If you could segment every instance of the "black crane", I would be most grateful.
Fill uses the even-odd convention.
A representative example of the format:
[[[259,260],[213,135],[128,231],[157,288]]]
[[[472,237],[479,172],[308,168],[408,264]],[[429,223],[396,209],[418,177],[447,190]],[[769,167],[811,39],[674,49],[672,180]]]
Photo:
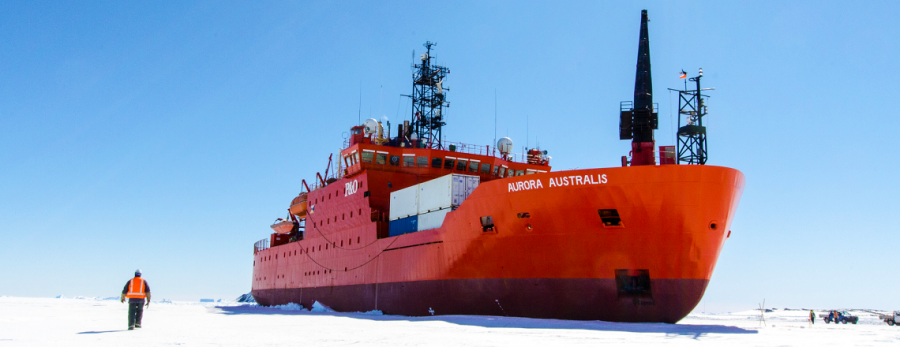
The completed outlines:
[[[637,61],[633,102],[624,101],[620,103],[620,140],[632,139],[632,156],[631,165],[656,165],[654,153],[655,142],[653,130],[658,129],[658,116],[653,103],[649,40],[648,33],[648,18],[647,11],[642,9],[638,56]]]

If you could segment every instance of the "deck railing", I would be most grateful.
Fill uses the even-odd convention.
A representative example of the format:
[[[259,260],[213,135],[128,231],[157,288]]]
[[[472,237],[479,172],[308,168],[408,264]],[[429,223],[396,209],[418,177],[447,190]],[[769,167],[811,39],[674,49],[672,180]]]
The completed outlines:
[[[258,252],[269,248],[269,239],[263,239],[259,241],[257,241],[254,245],[254,255]]]

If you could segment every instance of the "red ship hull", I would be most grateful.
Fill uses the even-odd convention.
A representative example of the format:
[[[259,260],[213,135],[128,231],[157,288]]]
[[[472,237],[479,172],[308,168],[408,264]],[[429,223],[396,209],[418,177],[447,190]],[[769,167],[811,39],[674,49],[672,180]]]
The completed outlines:
[[[677,322],[688,314],[701,300],[729,231],[745,181],[738,170],[711,166],[661,165],[551,172],[484,181],[455,211],[448,213],[441,228],[384,238],[384,224],[367,212],[386,203],[373,197],[429,179],[418,175],[365,171],[310,193],[310,211],[305,239],[256,252],[252,294],[261,305],[300,303],[309,308],[316,300],[339,311],[381,310],[386,314],[413,315],[467,314],[635,322]],[[621,222],[608,224],[600,210],[616,210]],[[480,221],[485,215],[493,218],[494,228],[486,232]],[[355,184],[364,194],[345,190]]]

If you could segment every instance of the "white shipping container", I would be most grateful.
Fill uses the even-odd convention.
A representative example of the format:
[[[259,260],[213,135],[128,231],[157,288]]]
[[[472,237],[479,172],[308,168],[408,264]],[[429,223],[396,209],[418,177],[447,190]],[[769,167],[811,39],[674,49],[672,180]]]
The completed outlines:
[[[418,215],[451,207],[452,201],[452,181],[456,175],[450,174],[427,181],[419,184],[418,195],[419,193]]]
[[[459,206],[477,186],[481,179],[477,176],[449,174],[403,189],[391,193],[389,218],[391,221],[415,215],[420,215],[445,209],[452,210]]]
[[[476,176],[468,176],[467,178],[465,198],[466,196],[466,198],[471,195],[471,194],[479,184],[480,182],[480,177]]]
[[[466,177],[461,175],[453,175],[452,182],[452,200],[450,204],[452,206],[459,206],[465,199]]]
[[[419,232],[420,231],[431,229],[439,228],[442,224],[446,216],[451,210],[450,208],[445,209],[424,214],[420,214],[418,217],[418,224],[417,228]]]
[[[418,185],[414,185],[406,188],[391,192],[390,199],[390,208],[389,217],[390,221],[413,216],[418,214]]]

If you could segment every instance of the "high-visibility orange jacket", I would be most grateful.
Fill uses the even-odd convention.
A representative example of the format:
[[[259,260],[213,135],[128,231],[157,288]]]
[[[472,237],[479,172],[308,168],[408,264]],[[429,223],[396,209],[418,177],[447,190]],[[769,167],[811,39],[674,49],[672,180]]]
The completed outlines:
[[[144,280],[140,277],[134,277],[129,284],[128,292],[126,293],[126,297],[132,299],[142,299],[146,298],[146,288]]]

